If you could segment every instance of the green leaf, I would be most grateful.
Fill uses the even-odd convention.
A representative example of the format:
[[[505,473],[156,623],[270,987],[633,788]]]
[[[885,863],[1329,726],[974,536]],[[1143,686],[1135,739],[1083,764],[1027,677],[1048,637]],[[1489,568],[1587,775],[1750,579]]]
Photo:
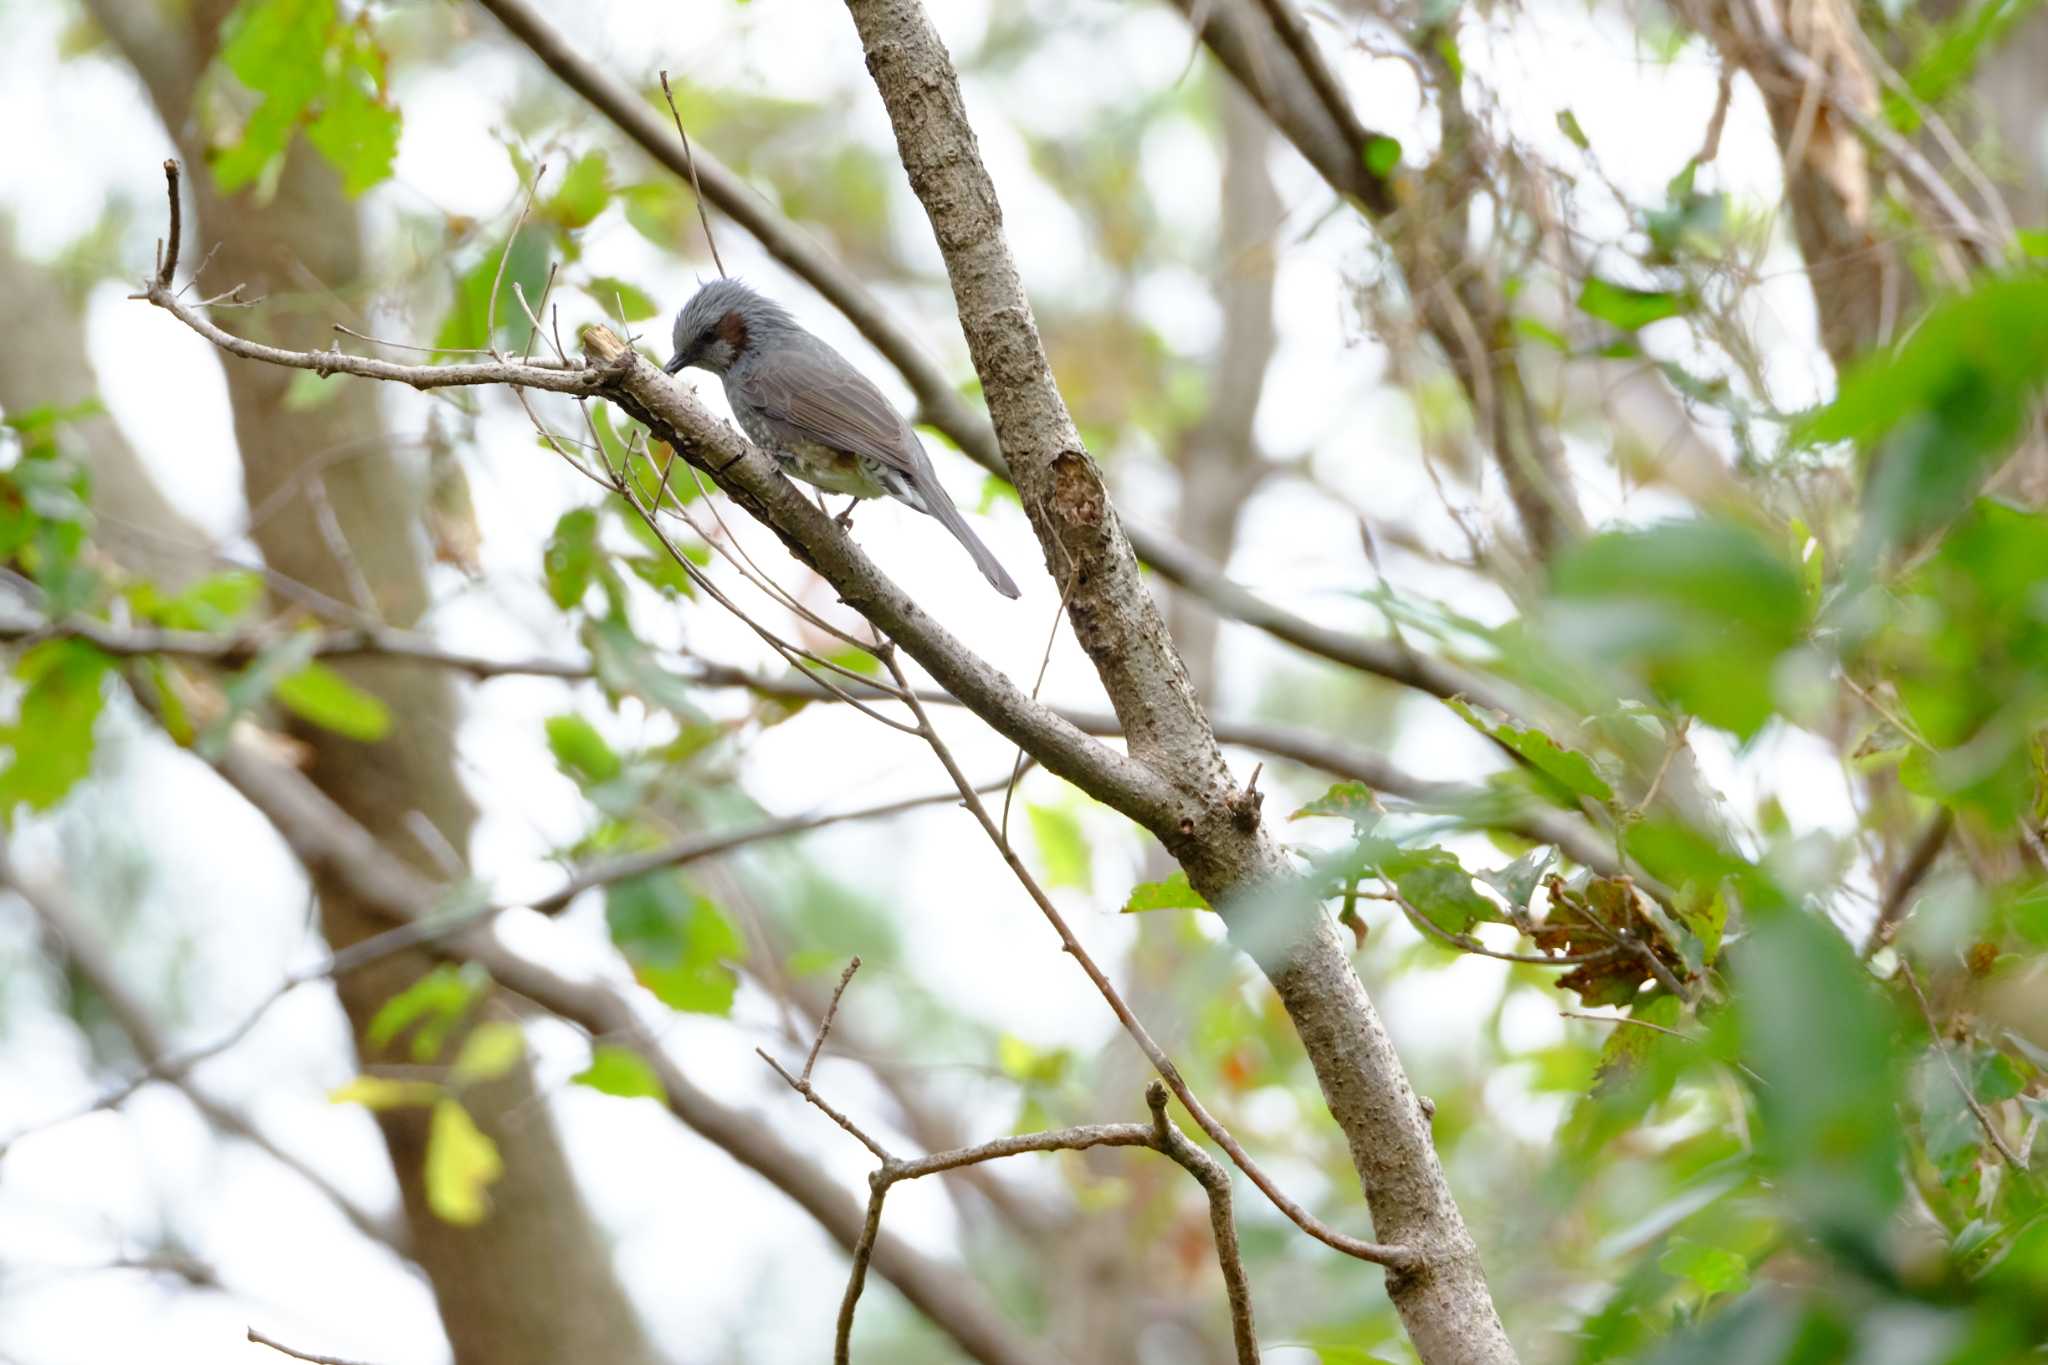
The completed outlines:
[[[1749,1283],[1747,1259],[1738,1253],[1680,1237],[1674,1238],[1657,1265],[1666,1273],[1689,1282],[1698,1290],[1703,1300],[1724,1294],[1746,1293]]]
[[[1495,871],[1481,871],[1478,875],[1497,890],[1512,905],[1525,910],[1529,908],[1533,893],[1555,861],[1558,850],[1546,846],[1530,850],[1508,866]]]
[[[321,664],[311,663],[279,680],[273,691],[278,701],[301,718],[348,738],[362,742],[375,742],[387,736],[392,722],[388,707],[380,698],[356,686],[341,674]]]
[[[479,1129],[463,1105],[453,1098],[442,1098],[433,1106],[424,1161],[424,1180],[429,1208],[444,1221],[464,1227],[481,1223],[489,1210],[488,1187],[503,1175],[503,1165],[496,1144]]]
[[[1658,321],[1680,315],[1691,310],[1694,301],[1684,295],[1667,291],[1643,290],[1613,283],[1595,276],[1587,279],[1577,302],[1581,310],[1624,331],[1633,331]]]
[[[149,583],[140,584],[130,599],[139,616],[169,629],[211,632],[224,631],[242,619],[262,601],[265,583],[261,576],[248,570],[230,570],[195,581],[172,597],[158,599]]]
[[[585,788],[617,778],[623,770],[623,762],[593,725],[580,715],[569,713],[548,718],[545,727],[548,745],[562,771]]]
[[[428,1081],[399,1079],[369,1075],[359,1075],[329,1093],[330,1102],[338,1104],[355,1103],[375,1111],[404,1107],[418,1107],[436,1103],[444,1092],[440,1085]]]
[[[1556,122],[1559,129],[1573,145],[1582,150],[1590,149],[1590,141],[1572,110],[1566,108],[1557,110]]]
[[[1823,1236],[1876,1256],[1904,1191],[1902,1139],[1897,1114],[1903,1087],[1893,1046],[1894,1019],[1846,942],[1823,917],[1797,909],[1781,908],[1753,915],[1748,936],[1730,951],[1743,1056],[1761,1082],[1756,1091],[1759,1149],[1793,1210]]]
[[[1487,720],[1461,699],[1453,698],[1447,704],[1468,723],[1524,760],[1535,773],[1542,777],[1553,800],[1568,807],[1577,807],[1577,797],[1589,797],[1599,802],[1611,802],[1615,792],[1586,755],[1561,746],[1539,730],[1519,728],[1504,721]]]
[[[417,1022],[409,1050],[414,1061],[424,1064],[436,1059],[448,1034],[478,1000],[490,982],[486,972],[474,963],[460,965],[440,964],[380,1006],[364,1033],[372,1048],[383,1049]]]
[[[494,243],[457,281],[453,305],[433,344],[439,349],[470,350],[488,348],[493,339],[490,330],[493,284],[497,285],[496,325],[497,340],[518,350],[533,329],[514,292],[516,284],[530,305],[538,306],[547,275],[550,246],[545,228],[529,223],[521,228],[508,244]]]
[[[1370,787],[1361,782],[1349,781],[1333,785],[1324,794],[1295,811],[1290,818],[1333,817],[1348,819],[1362,831],[1377,826],[1380,815],[1376,796]]]
[[[1378,875],[1391,880],[1404,899],[1435,924],[1453,934],[1465,934],[1477,923],[1502,919],[1500,907],[1475,889],[1471,874],[1464,869],[1455,855],[1441,848],[1401,849],[1377,862]]]
[[[1653,689],[1702,719],[1748,737],[1768,719],[1774,708],[1773,671],[1780,656],[1803,639],[1810,609],[1799,573],[1780,547],[1738,523],[1693,519],[1593,537],[1571,550],[1555,567],[1546,623],[1551,646],[1593,664],[1633,666]]]
[[[1972,1073],[1972,1088],[1980,1101],[1987,1104],[1998,1103],[2019,1095],[2027,1085],[2027,1075],[2018,1064],[2001,1052],[1987,1052],[1979,1060]]]
[[[664,667],[643,642],[636,637],[622,616],[614,615],[586,625],[583,634],[600,682],[610,696],[634,695],[650,706],[674,712],[680,719],[699,724],[705,719],[693,699],[693,683]]]
[[[525,1050],[524,1035],[516,1024],[500,1020],[481,1022],[465,1038],[451,1071],[451,1082],[457,1085],[470,1084],[494,1079],[510,1071],[523,1058]]]
[[[595,150],[575,160],[565,174],[558,188],[545,205],[544,212],[564,227],[573,230],[586,226],[600,214],[609,202],[608,165],[605,151]]]
[[[1092,853],[1080,819],[1069,809],[1027,804],[1027,815],[1049,885],[1087,890],[1092,887]]]
[[[1158,882],[1142,883],[1134,887],[1120,913],[1133,913],[1163,909],[1211,909],[1209,902],[1190,885],[1184,870],[1177,870],[1166,879]]]
[[[625,322],[635,322],[656,316],[660,309],[651,297],[638,287],[614,276],[600,276],[591,278],[585,290],[599,305],[607,317],[617,318],[622,315]]]
[[[2039,322],[2048,312],[2048,275],[2029,272],[1984,279],[1971,293],[1938,302],[1895,350],[1870,356],[1843,375],[1835,400],[1806,421],[1796,435],[1810,442],[1854,441],[1868,457],[1867,516],[1857,555],[1865,562],[1888,545],[1909,541],[1953,517],[2018,438],[2048,377],[2048,332]]]
[[[678,873],[660,872],[611,885],[606,892],[606,919],[612,938],[633,968],[637,979],[671,1008],[689,1012],[729,1014],[738,979],[727,963],[744,959],[745,945],[736,927],[715,904],[691,891]]]
[[[561,516],[544,548],[543,571],[550,598],[563,610],[569,610],[581,602],[592,580],[597,560],[598,513],[595,508],[584,507],[570,510]]]
[[[389,176],[398,141],[402,118],[385,93],[385,58],[365,20],[344,19],[333,0],[243,0],[224,22],[217,66],[261,98],[233,139],[210,152],[218,187],[227,194],[274,173],[295,131],[303,126],[310,144],[341,173],[344,190],[352,197]]]
[[[1376,134],[1367,141],[1364,158],[1367,169],[1375,178],[1384,179],[1399,166],[1403,150],[1401,143],[1394,138]]]
[[[591,1062],[584,1070],[571,1077],[572,1083],[584,1085],[605,1094],[626,1098],[647,1097],[666,1104],[665,1090],[650,1064],[637,1051],[611,1044],[600,1043],[593,1046]]]
[[[14,672],[26,684],[14,722],[0,727],[0,750],[7,751],[8,765],[0,773],[0,823],[10,823],[18,806],[25,804],[32,810],[46,810],[57,804],[90,771],[95,745],[95,727],[105,701],[104,681],[113,661],[81,640],[57,639],[34,646],[24,654]]]

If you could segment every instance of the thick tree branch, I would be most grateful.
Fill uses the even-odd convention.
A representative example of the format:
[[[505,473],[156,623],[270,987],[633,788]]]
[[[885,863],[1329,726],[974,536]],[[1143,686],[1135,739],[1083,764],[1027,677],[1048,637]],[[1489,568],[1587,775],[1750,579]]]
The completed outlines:
[[[1302,1039],[1334,1116],[1345,1133],[1381,1239],[1421,1257],[1420,1267],[1388,1275],[1388,1289],[1421,1357],[1427,1364],[1512,1361],[1473,1243],[1444,1181],[1420,1105],[1326,915],[1261,912],[1299,901],[1299,880],[1262,829],[1256,791],[1237,791],[1149,594],[1094,463],[1082,446],[1051,374],[1001,223],[1001,211],[969,123],[951,60],[917,0],[849,0],[848,4],[913,189],[926,209],[953,285],[955,302],[1012,474],[1056,578],[1069,587],[1069,615],[1126,728],[1132,754],[1172,786],[1183,802],[1182,823],[1161,839],[1266,970]]]

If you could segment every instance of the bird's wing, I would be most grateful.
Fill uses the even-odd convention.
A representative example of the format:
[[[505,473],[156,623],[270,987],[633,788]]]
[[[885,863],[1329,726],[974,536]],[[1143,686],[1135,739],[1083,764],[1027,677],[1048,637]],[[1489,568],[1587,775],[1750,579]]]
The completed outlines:
[[[908,424],[876,386],[834,352],[816,353],[808,348],[784,347],[762,355],[746,368],[745,378],[728,371],[725,383],[734,396],[806,438],[832,448],[867,457],[914,477],[923,474],[929,463]]]

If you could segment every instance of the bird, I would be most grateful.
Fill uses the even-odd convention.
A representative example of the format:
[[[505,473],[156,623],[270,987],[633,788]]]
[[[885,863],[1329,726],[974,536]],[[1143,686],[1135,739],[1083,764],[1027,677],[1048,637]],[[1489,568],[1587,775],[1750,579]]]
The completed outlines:
[[[932,462],[910,426],[879,388],[827,343],[810,333],[783,307],[738,280],[723,278],[703,284],[675,317],[672,358],[663,368],[670,376],[692,366],[720,377],[732,412],[747,437],[774,456],[785,472],[826,492],[850,495],[855,500],[887,495],[935,518],[963,545],[993,587],[1008,598],[1019,598],[1019,589],[987,546],[974,534],[939,481]],[[851,502],[839,521],[846,526],[852,510]]]

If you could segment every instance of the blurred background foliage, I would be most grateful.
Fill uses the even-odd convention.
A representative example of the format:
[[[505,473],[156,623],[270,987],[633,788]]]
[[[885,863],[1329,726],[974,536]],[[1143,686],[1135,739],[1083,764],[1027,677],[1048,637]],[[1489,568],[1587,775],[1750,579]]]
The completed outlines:
[[[1061,3],[940,7],[1066,400],[1125,508],[1315,623],[1458,663],[1488,690],[1456,708],[1274,639],[1162,584],[1194,682],[1216,714],[1395,758],[1428,788],[1386,789],[1262,751],[1269,813],[1357,942],[1356,967],[1399,1040],[1511,1335],[1528,1362],[2008,1362],[2048,1345],[2048,493],[2045,21],[2031,0],[1820,6],[1847,30],[1778,35],[1852,91],[1800,116],[1740,17],[1681,4],[1310,6],[1307,21],[1375,130],[1367,161],[1403,207],[1375,219],[1297,158],[1167,7]],[[299,373],[261,412],[238,392],[194,417],[176,406],[211,355],[184,338],[171,377],[109,409],[139,305],[96,312],[147,267],[163,128],[205,181],[200,235],[241,214],[267,277],[237,331],[365,348],[327,325],[447,351],[532,351],[606,318],[665,358],[664,318],[710,270],[692,195],[470,5],[287,0],[188,5],[17,0],[0,14],[18,90],[85,77],[124,98],[86,178],[6,175],[0,522],[10,676],[0,799],[10,829],[0,1044],[11,1146],[0,1173],[9,1359],[101,1359],[126,1337],[74,1315],[92,1296],[168,1324],[163,1358],[220,1358],[218,1329],[280,1304],[311,1333],[358,1331],[380,1360],[444,1358],[406,1250],[433,1242],[404,1174],[416,1167],[429,1219],[490,1227],[520,1199],[474,1087],[533,1071],[523,1132],[561,1125],[569,1170],[648,1337],[614,1359],[814,1360],[837,1289],[837,1252],[713,1149],[649,1130],[659,1083],[633,1053],[544,1020],[498,1017],[475,969],[422,965],[343,1024],[330,996],[196,1074],[381,1221],[408,1209],[413,1231],[367,1262],[333,1218],[292,1235],[296,1290],[247,1270],[279,1237],[254,1208],[204,1206],[231,1169],[147,1088],[120,1112],[47,1127],[151,1061],[132,1006],[185,1045],[215,1039],[309,959],[308,882],[206,771],[239,727],[259,726],[314,772],[407,739],[420,709],[377,671],[315,657],[319,629],[394,623],[474,654],[575,659],[588,679],[477,679],[427,745],[482,818],[402,835],[410,797],[329,788],[355,813],[389,798],[384,839],[447,879],[451,907],[532,894],[555,868],[938,782],[850,709],[806,699],[700,584],[740,585],[736,549],[820,610],[831,597],[680,469],[672,546],[567,466],[602,456],[653,494],[664,458],[627,417],[539,399],[554,445],[500,392],[395,393]],[[682,1018],[669,1045],[849,1181],[853,1154],[744,1063],[755,1043],[800,1052],[847,956],[865,959],[822,1078],[908,1150],[1135,1114],[1144,1069],[944,807],[612,884],[531,945],[623,973]],[[942,274],[841,15],[762,0],[677,19],[615,4],[551,18],[656,108],[664,66],[691,134],[899,311],[973,397]],[[1026,776],[1010,826],[1220,1118],[1338,1226],[1363,1225],[1350,1162],[1283,1011],[1153,845],[1050,777]],[[1158,1164],[1097,1152],[981,1171],[914,1215],[918,1242],[965,1265],[1012,1318],[1077,1361],[1224,1360],[1229,1337],[1200,1198]],[[1267,1356],[1337,1365],[1414,1358],[1374,1273],[1303,1238],[1246,1192],[1238,1209]],[[896,555],[1020,682],[1036,668],[1058,595],[1043,583],[1007,618],[907,549]],[[1539,538],[1502,471],[1516,410],[1553,459],[1566,534]],[[876,1295],[857,1336],[862,1359],[937,1362],[956,1350],[898,1298]],[[261,528],[299,502],[358,557],[309,587]],[[375,444],[405,521],[379,550],[359,542],[348,442]],[[727,255],[850,351],[853,333],[721,221]],[[290,215],[361,222],[347,277],[322,277]],[[117,1121],[176,1157],[85,1141],[63,1167],[47,1133]],[[1100,710],[1092,678],[1061,626],[1047,695]],[[1033,546],[993,478],[979,500],[1017,571]],[[460,1351],[453,1269],[475,1242],[420,1257]],[[751,597],[779,631],[851,668],[860,656]],[[351,1320],[395,1283],[414,1297],[384,1335]],[[1002,773],[1010,751],[953,717],[978,772]],[[291,452],[284,482],[250,474],[264,430]],[[312,446],[304,424],[347,409],[369,426]],[[1531,834],[1532,810],[1584,830],[1577,852]],[[257,282],[221,276],[187,232],[201,295]],[[374,554],[419,561],[409,607]],[[349,1102],[384,1112],[397,1186],[374,1139]],[[181,633],[184,649],[108,648],[145,628]],[[1460,297],[1476,362],[1435,320]],[[855,533],[873,544],[910,524],[866,509]],[[189,64],[162,72],[135,11]],[[1569,972],[1474,951],[1587,957]],[[392,1113],[417,1110],[423,1139],[402,1147]]]

